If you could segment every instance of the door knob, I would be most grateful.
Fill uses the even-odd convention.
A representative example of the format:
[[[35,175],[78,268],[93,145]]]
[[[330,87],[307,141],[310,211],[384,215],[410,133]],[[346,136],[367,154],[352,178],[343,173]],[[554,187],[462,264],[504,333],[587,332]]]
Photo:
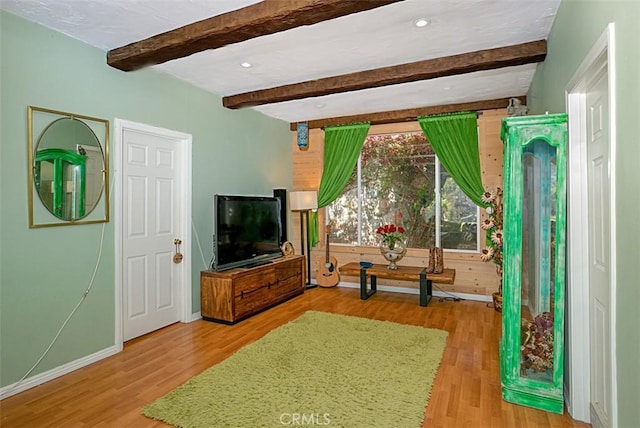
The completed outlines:
[[[183,255],[180,251],[180,246],[183,242],[179,239],[177,237],[174,241],[175,249],[175,253],[173,257],[173,262],[176,264],[180,264],[183,259]]]

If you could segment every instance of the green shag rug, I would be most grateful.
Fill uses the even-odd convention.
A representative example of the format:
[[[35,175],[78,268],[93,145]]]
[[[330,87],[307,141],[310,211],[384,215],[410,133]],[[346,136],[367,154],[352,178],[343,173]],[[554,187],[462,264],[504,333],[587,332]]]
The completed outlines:
[[[305,426],[388,428],[420,427],[435,376],[442,357],[448,333],[444,331],[400,324],[321,312],[309,311],[298,318],[272,331],[257,341],[242,348],[229,358],[210,368],[141,410],[145,416],[179,427],[228,427],[239,428]]]

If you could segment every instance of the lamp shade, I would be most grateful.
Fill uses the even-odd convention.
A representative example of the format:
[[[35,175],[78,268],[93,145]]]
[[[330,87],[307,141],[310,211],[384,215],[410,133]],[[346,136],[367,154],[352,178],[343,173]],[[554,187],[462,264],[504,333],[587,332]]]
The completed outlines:
[[[313,210],[317,209],[317,191],[291,191],[290,194],[290,209],[293,211],[302,211]]]
[[[296,127],[297,131],[297,144],[300,150],[304,150],[308,148],[308,135],[309,131],[307,122],[298,122]]]

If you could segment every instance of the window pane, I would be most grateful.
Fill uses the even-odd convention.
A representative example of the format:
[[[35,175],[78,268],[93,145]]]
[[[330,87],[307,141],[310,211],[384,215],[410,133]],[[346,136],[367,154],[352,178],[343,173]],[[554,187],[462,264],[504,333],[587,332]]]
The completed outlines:
[[[441,170],[441,247],[446,249],[469,250],[477,251],[477,207],[459,188],[443,166]]]
[[[357,232],[358,226],[358,221],[357,217],[358,209],[357,180],[357,168],[354,168],[352,175],[344,190],[342,195],[331,204],[326,207],[329,219],[328,223],[331,229],[330,238],[332,243],[343,244],[358,245],[358,236]]]
[[[380,241],[374,230],[385,224],[403,225],[406,230],[406,242],[409,247],[419,248],[428,246],[429,239],[435,236],[429,227],[426,208],[432,203],[434,196],[434,170],[435,156],[431,147],[422,133],[407,133],[403,134],[374,135],[368,137],[363,148],[362,157],[362,185],[363,191],[362,214],[362,245],[377,245]]]

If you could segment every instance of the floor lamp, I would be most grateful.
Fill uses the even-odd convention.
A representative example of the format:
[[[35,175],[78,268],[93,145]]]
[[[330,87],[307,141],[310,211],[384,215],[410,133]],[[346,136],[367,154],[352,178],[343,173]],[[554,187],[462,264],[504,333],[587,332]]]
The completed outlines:
[[[300,212],[300,231],[301,249],[302,255],[305,256],[307,265],[306,272],[306,288],[315,288],[317,285],[311,285],[310,264],[310,251],[309,228],[309,211],[317,209],[317,191],[292,191],[290,194],[290,207],[291,211],[296,211]]]

